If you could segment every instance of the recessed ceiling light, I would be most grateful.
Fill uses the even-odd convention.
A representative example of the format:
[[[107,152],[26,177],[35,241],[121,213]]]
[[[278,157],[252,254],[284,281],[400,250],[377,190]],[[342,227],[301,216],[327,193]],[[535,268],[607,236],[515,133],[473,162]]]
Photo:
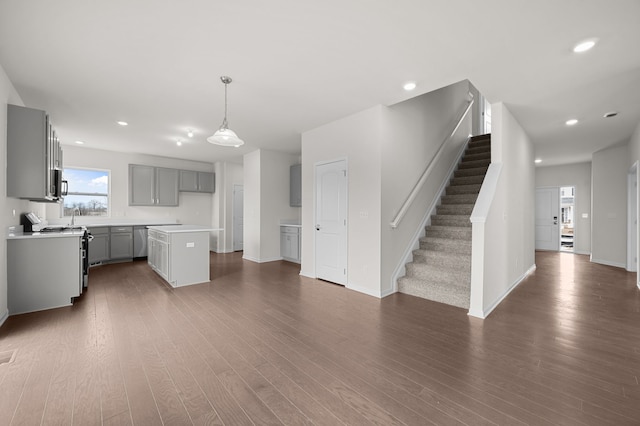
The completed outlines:
[[[571,126],[572,126],[578,123],[578,120],[576,119],[570,119],[565,122],[566,125]]]
[[[615,111],[613,111],[605,113],[603,117],[605,118],[609,118],[617,116],[619,114]]]
[[[127,122],[123,121],[117,121],[117,125],[118,124],[121,126],[127,126],[128,124]]]
[[[535,159],[534,161],[537,165],[537,163],[541,163],[542,161],[542,160],[538,158],[539,159]]]
[[[417,86],[418,85],[414,82],[407,82],[403,85],[403,89],[406,91],[410,91],[414,90]]]
[[[84,143],[84,141],[78,140],[76,140],[75,143],[79,145],[83,145]]]
[[[590,39],[582,41],[573,47],[573,52],[577,53],[581,53],[585,52],[589,50],[595,46],[597,40],[595,39]]]
[[[190,129],[188,129],[187,136],[190,138],[192,138],[194,135],[193,131]]]
[[[178,139],[176,143],[177,145],[178,146],[182,146],[182,142],[179,138],[179,141]]]

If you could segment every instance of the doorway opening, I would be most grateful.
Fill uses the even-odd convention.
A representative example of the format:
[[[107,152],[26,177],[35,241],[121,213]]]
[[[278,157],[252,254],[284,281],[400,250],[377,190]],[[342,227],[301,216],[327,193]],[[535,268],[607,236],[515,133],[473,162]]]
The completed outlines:
[[[560,251],[565,252],[574,252],[575,226],[575,187],[571,186],[560,188],[561,219],[560,236]]]

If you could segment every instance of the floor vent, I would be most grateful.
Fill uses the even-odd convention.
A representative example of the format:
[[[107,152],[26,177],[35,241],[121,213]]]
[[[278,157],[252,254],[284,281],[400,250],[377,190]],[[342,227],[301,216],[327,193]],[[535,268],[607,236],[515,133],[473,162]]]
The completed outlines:
[[[0,352],[0,365],[1,365],[13,362],[15,358],[16,351],[14,350],[10,351]]]

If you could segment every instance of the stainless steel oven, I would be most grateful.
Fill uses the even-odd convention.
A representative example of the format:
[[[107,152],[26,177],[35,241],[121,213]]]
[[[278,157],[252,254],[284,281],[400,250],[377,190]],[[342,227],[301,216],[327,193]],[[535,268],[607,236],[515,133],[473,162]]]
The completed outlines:
[[[87,289],[88,285],[89,263],[89,244],[92,239],[93,241],[93,236],[85,229],[82,239],[82,251],[81,249],[82,257],[82,274],[83,290]]]

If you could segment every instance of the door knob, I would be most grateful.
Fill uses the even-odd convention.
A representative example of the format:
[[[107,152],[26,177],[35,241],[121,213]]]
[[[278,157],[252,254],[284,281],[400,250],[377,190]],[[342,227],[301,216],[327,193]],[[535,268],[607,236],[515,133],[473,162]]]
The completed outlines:
[[[316,230],[319,231],[320,230],[320,226],[318,223],[316,226]]]
[[[554,225],[558,225],[558,217],[556,216],[553,217],[554,223]]]

